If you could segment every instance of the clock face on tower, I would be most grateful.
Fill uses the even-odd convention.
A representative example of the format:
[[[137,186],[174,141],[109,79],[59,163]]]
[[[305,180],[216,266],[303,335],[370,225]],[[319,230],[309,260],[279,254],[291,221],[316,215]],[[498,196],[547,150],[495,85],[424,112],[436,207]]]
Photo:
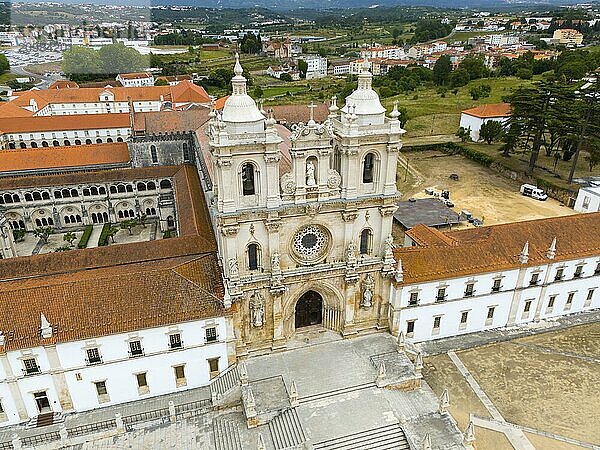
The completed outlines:
[[[307,263],[314,263],[325,257],[329,242],[329,232],[324,228],[318,225],[309,225],[301,228],[296,232],[292,240],[292,250],[297,259]]]

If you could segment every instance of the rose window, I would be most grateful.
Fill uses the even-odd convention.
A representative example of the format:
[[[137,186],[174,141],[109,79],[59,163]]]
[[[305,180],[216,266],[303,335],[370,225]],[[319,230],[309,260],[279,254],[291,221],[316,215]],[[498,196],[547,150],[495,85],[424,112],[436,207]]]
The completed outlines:
[[[293,238],[293,247],[298,256],[310,260],[320,258],[324,253],[327,246],[327,235],[319,226],[313,225],[309,225],[299,230]]]

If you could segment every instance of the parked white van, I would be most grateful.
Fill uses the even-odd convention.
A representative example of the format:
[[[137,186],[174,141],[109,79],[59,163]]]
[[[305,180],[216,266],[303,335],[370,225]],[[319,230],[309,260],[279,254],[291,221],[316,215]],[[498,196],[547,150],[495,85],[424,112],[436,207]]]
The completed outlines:
[[[528,184],[523,184],[520,189],[521,195],[528,196],[541,201],[545,201],[548,197],[544,190],[540,189],[535,186]]]

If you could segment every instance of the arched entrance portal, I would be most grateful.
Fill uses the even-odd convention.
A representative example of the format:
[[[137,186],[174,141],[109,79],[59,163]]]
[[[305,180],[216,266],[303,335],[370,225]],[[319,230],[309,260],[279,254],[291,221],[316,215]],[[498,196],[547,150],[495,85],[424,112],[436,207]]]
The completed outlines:
[[[309,326],[321,324],[323,316],[323,300],[320,294],[314,291],[308,291],[300,297],[295,306],[295,327],[296,329]]]

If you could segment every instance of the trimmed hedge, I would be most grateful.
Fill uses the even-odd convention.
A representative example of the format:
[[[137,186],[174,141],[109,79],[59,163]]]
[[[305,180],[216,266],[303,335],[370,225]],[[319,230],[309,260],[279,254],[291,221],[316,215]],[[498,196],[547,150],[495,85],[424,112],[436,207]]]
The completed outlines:
[[[452,142],[448,142],[446,143],[432,144],[420,146],[414,146],[404,147],[404,150],[409,151],[429,151],[434,150],[443,152],[449,154],[459,154],[489,168],[494,161],[494,158],[484,153],[462,145]]]
[[[111,227],[111,223],[105,223],[102,228],[98,243],[98,246],[104,246],[108,245],[108,233]]]
[[[78,249],[82,249],[86,248],[90,237],[93,230],[93,226],[91,225],[87,225],[82,235],[78,244]]]

